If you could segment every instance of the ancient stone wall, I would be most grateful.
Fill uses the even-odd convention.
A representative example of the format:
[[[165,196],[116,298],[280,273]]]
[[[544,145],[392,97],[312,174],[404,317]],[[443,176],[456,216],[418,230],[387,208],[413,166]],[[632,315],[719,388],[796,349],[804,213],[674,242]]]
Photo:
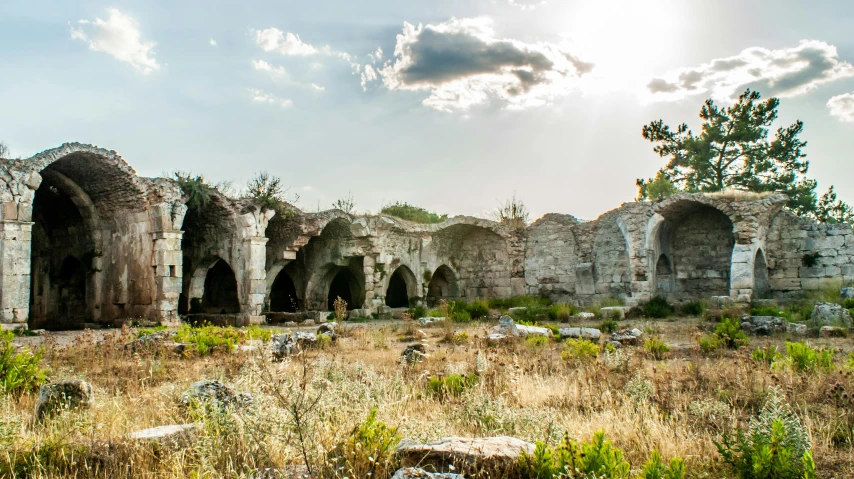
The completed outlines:
[[[563,302],[575,298],[577,281],[576,270],[579,260],[574,231],[578,221],[574,216],[557,214],[547,214],[532,224],[527,230],[527,246],[525,268],[527,294],[547,296]]]

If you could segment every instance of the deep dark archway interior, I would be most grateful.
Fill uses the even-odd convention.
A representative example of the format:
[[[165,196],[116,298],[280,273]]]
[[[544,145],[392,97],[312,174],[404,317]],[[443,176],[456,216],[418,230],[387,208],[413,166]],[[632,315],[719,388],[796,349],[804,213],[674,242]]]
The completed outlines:
[[[277,276],[272,286],[270,294],[270,311],[275,312],[294,312],[298,311],[300,306],[295,285],[291,277],[286,271],[282,270]]]
[[[657,294],[668,294],[673,292],[674,288],[674,276],[670,260],[665,254],[661,254],[657,260],[655,272],[656,282]]]
[[[357,295],[358,281],[354,274],[347,269],[341,267],[335,275],[331,283],[328,295],[327,306],[330,311],[334,311],[334,303],[337,298],[340,297],[347,302],[347,309],[350,310],[357,308],[359,305],[354,304],[354,299]]]
[[[389,280],[389,285],[387,289],[385,302],[388,307],[398,308],[409,307],[409,300],[406,280],[403,275],[403,270],[399,267],[392,275]]]
[[[86,299],[86,277],[85,268],[81,262],[72,256],[69,256],[63,261],[57,281],[59,305],[58,310],[60,317],[65,318],[72,321],[77,320],[85,321],[87,316]]]
[[[426,301],[428,306],[433,307],[437,305],[441,299],[453,299],[457,295],[456,288],[456,283],[454,274],[447,266],[442,265],[433,273],[428,286]]]
[[[202,302],[202,312],[210,314],[235,314],[240,312],[240,306],[237,291],[237,283],[235,275],[233,271],[225,261],[220,260],[208,270],[205,280]]]
[[[46,177],[36,192],[33,204],[33,225],[31,252],[30,328],[70,329],[90,319],[86,303],[87,269],[84,261],[95,253],[91,238],[92,233],[72,198]]]

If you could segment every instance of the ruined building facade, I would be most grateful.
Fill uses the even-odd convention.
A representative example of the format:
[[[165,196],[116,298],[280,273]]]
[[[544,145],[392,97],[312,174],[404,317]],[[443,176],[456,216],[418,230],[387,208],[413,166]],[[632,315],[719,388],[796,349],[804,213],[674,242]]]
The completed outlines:
[[[441,299],[506,297],[525,294],[544,295],[558,301],[588,303],[614,296],[634,303],[659,295],[674,301],[725,295],[744,302],[756,297],[787,297],[854,279],[854,235],[850,226],[820,224],[795,216],[783,208],[788,199],[779,193],[763,197],[691,194],[678,194],[659,203],[628,203],[589,222],[568,215],[548,214],[526,228],[519,229],[472,217],[455,217],[438,224],[416,224],[387,216],[354,217],[337,210],[315,213],[291,212],[277,215],[249,199],[236,200],[214,193],[207,204],[189,209],[178,183],[166,178],[141,178],[117,153],[82,144],[66,144],[24,160],[0,160],[0,253],[0,324],[5,328],[20,327],[62,329],[93,323],[110,324],[143,317],[174,325],[192,314],[230,318],[238,324],[264,321],[264,315],[279,312],[331,310],[333,299],[340,296],[363,314],[423,301],[431,306]]]

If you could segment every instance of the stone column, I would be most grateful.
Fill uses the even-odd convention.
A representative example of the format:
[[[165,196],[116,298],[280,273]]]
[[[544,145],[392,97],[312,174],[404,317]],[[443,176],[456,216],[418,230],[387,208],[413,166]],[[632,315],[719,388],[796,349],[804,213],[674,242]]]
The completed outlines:
[[[20,328],[26,329],[29,315],[31,276],[31,246],[32,222],[7,219],[13,208],[17,219],[16,203],[5,203],[2,209],[2,219],[0,219],[0,326],[1,330]]]
[[[266,272],[266,244],[268,240],[266,237],[250,237],[243,240],[244,264],[243,286],[245,293],[242,297],[241,312],[241,323],[246,324],[263,324],[265,319],[262,313],[267,291]]]
[[[181,323],[178,314],[178,304],[183,282],[183,257],[181,243],[183,233],[180,229],[186,209],[183,204],[163,203],[151,206],[153,251],[152,266],[154,270],[155,293],[154,297],[155,303],[154,313],[157,319],[165,325],[176,326]]]
[[[754,272],[755,250],[748,244],[742,244],[736,243],[733,248],[731,264],[730,279],[730,296],[738,302],[750,302],[752,298],[754,287]]]

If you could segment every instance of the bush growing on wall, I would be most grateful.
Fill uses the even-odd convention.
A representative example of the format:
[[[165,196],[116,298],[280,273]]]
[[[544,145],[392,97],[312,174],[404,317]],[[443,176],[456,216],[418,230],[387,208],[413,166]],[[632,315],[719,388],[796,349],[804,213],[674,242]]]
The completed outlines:
[[[447,214],[440,215],[434,212],[431,212],[421,207],[411,205],[405,202],[395,202],[394,204],[385,206],[381,209],[381,214],[392,216],[405,220],[425,224],[432,224],[441,222],[447,219]]]

